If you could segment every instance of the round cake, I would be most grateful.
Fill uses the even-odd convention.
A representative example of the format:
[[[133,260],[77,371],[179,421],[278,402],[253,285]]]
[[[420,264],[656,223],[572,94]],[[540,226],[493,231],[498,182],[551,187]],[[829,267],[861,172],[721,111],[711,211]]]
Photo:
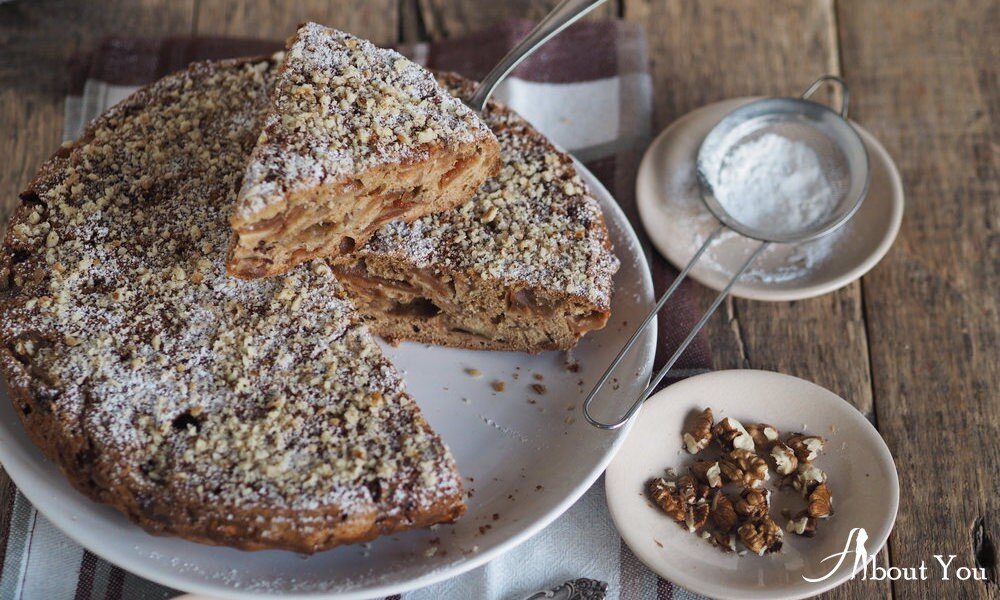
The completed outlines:
[[[199,63],[146,87],[92,122],[81,139],[65,146],[40,169],[13,215],[3,248],[0,305],[0,361],[14,405],[33,440],[82,493],[117,508],[150,532],[249,549],[280,548],[311,552],[456,518],[464,511],[462,485],[450,453],[424,419],[324,262],[315,262],[270,279],[247,281],[226,277],[225,254],[231,233],[228,221],[246,161],[257,138],[275,67],[270,59]]]

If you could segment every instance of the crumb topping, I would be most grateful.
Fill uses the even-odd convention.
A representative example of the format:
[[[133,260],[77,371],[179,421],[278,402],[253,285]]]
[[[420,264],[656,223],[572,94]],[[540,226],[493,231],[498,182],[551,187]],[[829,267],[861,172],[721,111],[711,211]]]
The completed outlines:
[[[426,423],[323,261],[304,265],[281,277],[246,282],[226,276],[224,254],[230,234],[228,216],[247,156],[256,141],[275,70],[271,61],[200,63],[147,87],[93,122],[82,140],[64,148],[42,170],[15,217],[6,240],[0,326],[9,378],[26,387],[64,429],[59,435],[83,438],[91,454],[86,467],[95,481],[115,482],[137,496],[209,506],[308,510],[336,507],[348,514],[395,514],[458,498],[462,488],[449,453]]]
[[[304,24],[290,41],[278,74],[274,97],[257,144],[249,161],[237,204],[234,222],[249,222],[281,205],[284,194],[325,184],[345,183],[358,174],[383,165],[426,160],[432,147],[452,148],[490,136],[489,130],[471,109],[439,87],[431,73],[393,50],[379,48],[369,42],[340,31],[312,23]]]
[[[411,223],[395,222],[385,225],[362,249],[361,253],[384,254],[409,260],[416,268],[439,267],[466,271],[484,278],[498,279],[509,285],[528,285],[583,298],[603,310],[609,309],[612,290],[612,277],[620,264],[612,252],[600,207],[578,175],[570,157],[557,149],[517,114],[491,101],[482,116],[500,142],[502,167],[499,175],[486,181],[474,197],[458,208],[421,218]],[[443,75],[441,81],[454,95],[471,95],[472,83],[453,75]]]

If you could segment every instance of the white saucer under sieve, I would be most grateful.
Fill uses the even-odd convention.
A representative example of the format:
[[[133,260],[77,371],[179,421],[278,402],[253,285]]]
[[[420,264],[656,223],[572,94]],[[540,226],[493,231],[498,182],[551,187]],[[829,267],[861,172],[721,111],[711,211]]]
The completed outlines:
[[[593,426],[604,429],[617,429],[627,422],[656,388],[727,295],[734,284],[771,243],[799,243],[815,239],[831,233],[848,221],[860,207],[868,188],[869,168],[867,151],[862,140],[847,119],[849,91],[845,82],[839,77],[827,75],[815,80],[799,98],[774,97],[751,102],[731,112],[709,132],[699,149],[697,167],[702,199],[707,208],[720,222],[637,329],[584,401],[584,416]],[[593,400],[649,324],[663,307],[704,253],[726,228],[761,242],[729,281],[678,348],[624,415],[610,424],[597,420],[589,413]],[[807,223],[778,218],[749,223],[733,216],[717,193],[734,156],[746,145],[759,140],[765,135],[775,135],[808,148],[818,160],[829,188],[829,202],[822,214]],[[808,98],[827,81],[841,88],[841,104],[839,112]],[[775,191],[781,182],[775,180]]]

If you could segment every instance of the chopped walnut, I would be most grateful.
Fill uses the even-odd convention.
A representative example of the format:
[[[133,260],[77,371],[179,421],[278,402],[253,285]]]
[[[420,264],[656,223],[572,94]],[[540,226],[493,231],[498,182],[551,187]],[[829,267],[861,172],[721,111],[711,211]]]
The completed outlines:
[[[684,522],[686,518],[686,507],[684,502],[676,491],[676,486],[673,482],[669,482],[662,478],[656,478],[649,483],[648,487],[648,491],[652,499],[662,510],[676,521],[680,522]]]
[[[722,491],[718,491],[715,495],[712,501],[710,515],[713,522],[719,531],[725,532],[729,532],[737,525],[739,518],[736,512],[733,504],[729,497]]]
[[[798,461],[794,451],[786,445],[780,442],[776,442],[771,449],[771,456],[775,462],[776,468],[776,472],[780,475],[789,475],[797,470]]]
[[[685,518],[685,523],[690,533],[694,533],[700,531],[705,525],[709,517],[710,507],[706,502],[701,501],[698,503],[687,507]]]
[[[823,449],[825,441],[822,437],[799,434],[794,434],[788,439],[786,443],[794,452],[799,462],[805,463],[809,463],[813,461]]]
[[[737,537],[734,533],[717,531],[712,534],[712,542],[722,550],[726,552],[736,552],[736,539]]]
[[[808,513],[811,517],[818,518],[828,518],[832,513],[832,495],[827,484],[825,482],[817,485],[813,491],[808,495]]]
[[[809,515],[808,511],[800,511],[794,518],[790,519],[786,527],[787,531],[801,536],[810,538],[815,536],[817,522],[815,518]]]
[[[703,500],[707,500],[710,490],[708,487],[697,480],[691,475],[684,475],[677,479],[675,483],[677,492],[680,498],[687,504],[694,504]]]
[[[686,450],[692,454],[696,454],[707,447],[712,439],[713,415],[710,408],[707,408],[696,416],[692,422],[690,427],[684,432],[682,437]]]
[[[720,467],[718,461],[698,460],[690,468],[691,473],[701,482],[708,485],[711,488],[719,488],[723,485]]]
[[[771,447],[774,443],[778,441],[779,433],[776,428],[768,424],[760,423],[754,423],[746,426],[746,429],[757,447],[764,449]]]
[[[780,550],[783,544],[784,530],[769,516],[764,519],[764,531],[767,544],[768,552],[776,552]]]
[[[676,521],[698,536],[725,551],[737,552],[737,537],[748,550],[760,555],[781,551],[785,531],[803,537],[815,537],[819,519],[832,515],[832,498],[825,473],[810,463],[822,451],[824,440],[817,436],[794,434],[783,444],[777,427],[764,423],[752,423],[745,427],[738,420],[727,417],[713,425],[711,408],[695,415],[692,425],[683,435],[685,447],[690,454],[701,452],[713,438],[725,452],[716,460],[695,460],[688,465],[688,474],[677,477],[677,470],[667,469],[669,480],[659,479],[650,483],[650,493],[658,505]],[[778,488],[793,487],[808,501],[808,507],[794,516],[792,511],[783,508],[780,515],[787,520],[785,529],[775,522],[770,513],[772,491],[763,484],[769,479],[768,455],[774,462],[773,468],[780,475]],[[726,484],[734,484],[741,491],[738,498],[723,491]]]
[[[737,449],[741,449],[751,451],[755,450],[754,442],[750,435],[740,422],[734,419],[727,417],[715,425],[713,432],[715,439],[723,449],[728,452]]]
[[[741,497],[734,506],[734,510],[738,516],[745,520],[756,521],[761,519],[767,515],[769,508],[770,492],[766,490],[755,490],[747,488],[742,491]]]
[[[743,449],[735,449],[727,454],[718,462],[722,475],[728,480],[746,487],[760,487],[768,478],[768,468],[766,462],[752,451]]]
[[[825,482],[827,478],[825,473],[820,469],[810,464],[800,464],[796,472],[792,477],[792,486],[804,496],[802,497],[807,497],[814,490],[817,485]]]
[[[783,531],[770,517],[765,515],[762,519],[756,522],[748,522],[741,525],[738,531],[741,539],[749,550],[761,556],[765,554],[779,551],[782,547]]]

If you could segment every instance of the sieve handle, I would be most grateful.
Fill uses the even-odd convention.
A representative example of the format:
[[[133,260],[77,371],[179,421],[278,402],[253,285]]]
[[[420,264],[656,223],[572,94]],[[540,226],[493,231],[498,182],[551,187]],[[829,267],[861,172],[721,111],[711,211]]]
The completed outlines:
[[[801,96],[802,99],[809,99],[811,95],[817,91],[824,83],[831,82],[841,89],[841,104],[838,112],[842,118],[847,119],[848,115],[849,99],[849,88],[846,82],[838,76],[829,74],[816,79],[806,90]]]
[[[720,224],[709,236],[639,326],[588,395],[583,404],[584,416],[590,424],[600,429],[611,430],[620,428],[634,416],[644,401],[649,397],[697,335],[728,294],[731,288],[761,253],[771,243],[763,241],[754,251],[716,297],[709,309],[705,312],[685,339],[666,363],[650,382],[624,415],[614,422],[608,423],[599,421],[590,414],[590,407],[596,396],[620,364],[628,352],[635,344],[641,334],[657,315],[707,249],[708,249],[726,226]]]
[[[466,104],[476,112],[482,112],[491,93],[521,61],[567,27],[601,4],[605,0],[563,0],[555,7],[487,74],[477,86]]]

